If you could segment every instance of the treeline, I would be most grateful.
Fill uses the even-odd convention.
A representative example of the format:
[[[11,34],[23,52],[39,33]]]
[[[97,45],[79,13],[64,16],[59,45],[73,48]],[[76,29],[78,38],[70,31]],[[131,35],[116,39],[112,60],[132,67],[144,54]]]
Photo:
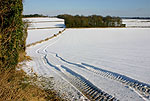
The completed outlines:
[[[23,15],[23,17],[49,17],[41,14],[30,14],[28,15]]]
[[[19,55],[23,55],[21,54],[24,53],[26,48],[25,43],[26,45],[27,29],[25,25],[24,25],[22,21],[22,17],[23,5],[22,0],[1,0],[0,3],[0,67],[6,67],[4,68],[15,67],[18,63],[19,59]]]
[[[88,16],[80,16],[78,15],[74,16],[65,14],[63,15],[59,15],[56,17],[61,18],[65,20],[65,24],[67,28],[72,28],[87,27],[125,27],[124,23],[123,25],[122,23],[122,19],[118,17],[114,17],[108,16],[105,17],[96,15]]]

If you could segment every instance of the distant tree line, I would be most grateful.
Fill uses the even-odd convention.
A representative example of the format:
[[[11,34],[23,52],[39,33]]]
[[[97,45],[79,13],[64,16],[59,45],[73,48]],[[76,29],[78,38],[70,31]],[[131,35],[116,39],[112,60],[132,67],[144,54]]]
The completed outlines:
[[[62,15],[59,15],[56,17],[61,18],[65,20],[65,24],[67,28],[72,28],[87,27],[125,27],[125,24],[122,24],[122,19],[118,17],[114,17],[108,16],[105,17],[96,15],[86,16],[81,16],[77,15],[73,16],[71,15],[66,14]]]
[[[49,17],[41,14],[30,14],[28,15],[23,15],[23,17]]]

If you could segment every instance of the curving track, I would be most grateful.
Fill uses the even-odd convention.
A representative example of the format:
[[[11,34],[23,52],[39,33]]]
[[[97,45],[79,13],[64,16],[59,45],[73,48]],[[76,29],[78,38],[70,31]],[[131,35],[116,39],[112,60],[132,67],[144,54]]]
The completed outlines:
[[[74,65],[80,67],[84,69],[86,69],[95,73],[98,75],[100,75],[107,78],[118,81],[119,82],[127,86],[132,88],[133,89],[137,91],[143,96],[149,99],[150,95],[150,85],[139,81],[131,78],[124,75],[123,75],[116,73],[106,70],[100,68],[84,63],[73,63],[66,60],[59,56],[58,54],[54,53],[52,53],[56,55],[54,56],[59,59],[59,60],[69,64]]]
[[[54,73],[55,72],[61,77],[65,80],[66,80],[77,89],[82,93],[80,94],[82,94],[88,98],[85,100],[94,100],[98,101],[102,100],[101,101],[105,100],[110,101],[118,101],[116,100],[118,99],[113,96],[98,88],[93,84],[85,78],[80,75],[77,73],[73,71],[67,67],[63,65],[54,65],[49,61],[48,56],[49,55],[46,50],[47,47],[49,47],[57,42],[58,38],[57,40],[50,44],[44,45],[46,46],[41,47],[36,50],[36,53],[39,54],[43,55],[42,58],[44,62],[45,66],[46,66],[53,69]],[[40,63],[38,60],[37,66],[39,66],[39,62]],[[40,71],[42,72],[44,71]],[[43,73],[39,73],[41,74]]]
[[[134,91],[140,94],[140,96],[144,97],[145,101],[146,99],[150,99],[150,85],[139,81],[131,78],[124,75],[123,75],[106,70],[102,69],[99,68],[85,63],[73,63],[66,60],[59,56],[57,53],[51,52],[52,53],[48,53],[54,56],[56,58],[58,58],[58,60],[68,64],[71,65],[73,65],[81,68],[87,70],[91,71],[97,75],[103,76],[103,77],[107,78],[120,82],[120,83],[125,85],[125,86],[130,88],[131,89],[136,90]],[[71,74],[67,76],[69,77],[73,77],[68,79],[71,83],[72,83],[85,94],[91,98],[95,100],[96,100],[97,96],[99,95],[99,98],[110,100],[111,99],[117,100],[116,98],[106,93],[101,90],[100,90],[84,78],[82,77],[78,77],[78,74],[74,73],[73,71],[66,67],[62,65],[60,66],[59,67],[59,68],[63,68]],[[73,79],[72,81],[72,78],[77,78],[78,79]],[[47,52],[45,48],[44,50],[46,52]],[[60,69],[59,69],[60,71],[62,70]],[[100,96],[99,94],[97,93],[100,93]],[[45,59],[47,58],[46,56]],[[102,91],[102,95],[101,93]],[[104,96],[105,95],[107,96]]]

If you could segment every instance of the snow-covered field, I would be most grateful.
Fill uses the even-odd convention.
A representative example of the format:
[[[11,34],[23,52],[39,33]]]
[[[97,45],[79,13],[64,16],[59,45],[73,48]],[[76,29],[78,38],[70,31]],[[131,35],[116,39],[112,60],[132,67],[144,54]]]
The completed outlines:
[[[38,29],[43,28],[54,28],[65,27],[64,24],[64,20],[63,19],[53,18],[49,18],[45,17],[47,18],[24,18],[24,20],[28,20],[26,21],[30,22],[29,26],[30,24],[29,29],[40,28]]]
[[[43,40],[54,35],[55,34],[64,29],[65,28],[58,28],[61,27],[65,27],[64,25],[64,21],[63,19],[53,18],[25,18],[22,20],[26,20],[31,23],[29,23],[28,34],[26,45],[27,43],[27,45],[38,41]]]
[[[26,42],[27,45],[33,43],[47,38],[52,36],[60,31],[64,29],[65,28],[55,28],[53,29],[40,29],[28,30],[27,44]]]
[[[55,44],[47,48],[47,52],[56,53],[61,57],[71,62],[76,63],[85,63],[101,68],[115,72],[120,73],[124,75],[128,75],[128,76],[146,83],[150,84],[150,44],[149,46],[150,40],[150,29],[134,29],[136,28],[130,29],[118,29],[113,29],[109,28],[111,29],[68,29],[59,39]]]
[[[77,99],[81,99],[82,92],[87,95],[93,96],[93,98],[98,99],[100,92],[103,90],[106,97],[106,93],[114,97],[122,101],[142,101],[147,99],[150,95],[150,87],[149,89],[150,81],[150,45],[149,47],[150,39],[149,28],[92,28],[88,29],[68,29],[60,35],[52,39],[37,45],[27,48],[27,53],[32,57],[33,61],[28,62],[27,65],[32,68],[34,72],[35,72],[40,76],[50,77],[54,77],[55,81],[55,87],[61,91],[59,92],[66,92],[67,96]],[[43,38],[36,36],[42,36],[46,32],[53,30],[53,33],[57,33],[59,29],[40,29],[40,31],[37,31],[36,34],[30,30],[30,34],[28,37],[27,43],[32,43],[32,39],[37,41]],[[39,18],[33,21],[36,22],[40,20],[46,21],[43,17],[42,19]],[[45,36],[49,37],[49,34],[45,34]],[[26,68],[25,70],[27,73],[28,71]],[[55,23],[54,21],[50,23]]]
[[[143,19],[123,19],[123,24],[126,24],[126,27],[132,27],[130,28],[135,27],[148,28],[150,28],[150,18],[149,20]]]

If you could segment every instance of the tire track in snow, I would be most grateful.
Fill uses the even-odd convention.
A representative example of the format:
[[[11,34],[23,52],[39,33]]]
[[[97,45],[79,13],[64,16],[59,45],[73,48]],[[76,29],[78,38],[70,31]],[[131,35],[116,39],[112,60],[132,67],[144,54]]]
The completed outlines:
[[[46,48],[51,46],[55,44],[59,39],[58,37],[53,43],[49,44],[49,43],[39,48],[35,51],[37,55],[38,54],[42,55],[41,58],[43,60],[43,64],[47,67],[50,67],[50,66],[54,68],[54,69],[51,70],[54,71],[58,76],[66,81],[73,87],[75,88],[73,89],[75,89],[79,92],[81,93],[79,94],[83,94],[81,95],[85,97],[83,98],[85,101],[89,101],[89,99],[85,96],[84,95],[79,89],[78,91],[78,87],[77,89],[73,84],[68,81],[68,77],[62,72],[61,71],[58,67],[50,63],[47,58],[46,49],[45,51]],[[40,62],[38,60],[37,66],[40,66]],[[44,71],[41,69],[40,69],[40,70]],[[42,73],[40,72],[39,72],[40,74]],[[49,68],[45,68],[47,69]]]
[[[63,79],[67,82],[79,92],[83,95],[81,96],[84,96],[85,99],[83,100],[87,101],[85,100],[89,101],[89,100],[86,96],[85,97],[83,93],[70,82],[69,81],[68,76],[63,73],[61,69],[59,69],[59,67],[52,64],[48,61],[47,55],[48,54],[44,55],[43,62],[44,60],[44,64],[45,66],[55,68],[51,70],[54,71],[59,77]],[[42,54],[43,54],[43,53],[42,52]]]
[[[54,72],[61,78],[73,87],[76,91],[80,93],[84,98],[83,99],[82,97],[83,101],[89,101],[89,99],[85,96],[84,95],[84,94],[77,89],[73,84],[68,81],[68,77],[62,72],[61,71],[58,67],[50,63],[46,57],[48,56],[46,54],[43,58],[43,63],[47,68],[48,66],[47,70],[51,65],[52,68],[50,69]]]
[[[141,96],[145,98],[142,99],[146,100],[146,99],[150,100],[150,85],[139,81],[131,78],[124,75],[123,75],[113,72],[99,68],[88,64],[82,63],[81,64],[90,70],[97,74],[110,79],[115,80],[127,86],[131,89],[132,89]]]
[[[60,66],[59,67],[64,69],[67,74],[65,73],[63,73],[69,76],[67,76],[69,81],[84,94],[89,98],[89,99],[98,101],[101,100],[113,101],[117,101],[117,100],[116,98],[112,96],[107,93],[106,93],[98,88],[89,81],[77,73],[76,73],[70,69],[65,66],[62,65]]]
[[[47,53],[44,57],[44,59],[46,63],[47,64],[51,67],[55,68],[54,69],[54,73],[55,72],[61,77],[72,85],[81,92],[83,93],[80,93],[86,96],[91,100],[95,100],[97,101],[101,100],[114,101],[119,101],[116,98],[105,92],[101,90],[94,85],[89,81],[80,75],[76,73],[68,68],[62,65],[60,66],[56,66],[50,63],[47,57]],[[66,69],[64,70],[68,73],[65,73],[63,69]]]
[[[123,75],[113,72],[99,68],[85,63],[76,63],[70,62],[64,59],[57,54],[58,53],[51,52],[50,54],[54,56],[60,60],[61,61],[68,64],[76,66],[80,68],[88,70],[93,72],[98,75],[100,75],[106,78],[107,78],[120,82],[120,83],[125,85],[126,86],[130,89],[133,89],[134,91],[135,92],[145,100],[150,100],[150,85],[139,81],[131,78],[124,75]]]
[[[56,55],[55,57],[64,62],[68,64],[70,64],[81,68],[86,69],[95,73],[104,77],[110,78],[113,79],[110,77],[113,77],[113,72],[109,71],[98,70],[94,68],[91,67],[93,66],[83,63],[74,63],[67,61],[61,57],[59,56],[57,55],[59,54],[54,54]],[[47,44],[40,48],[35,52],[38,54],[43,54],[44,56],[45,62],[46,60],[45,64],[46,63],[50,66],[54,68],[56,68],[54,69],[60,72],[63,72],[59,69],[60,68],[56,66],[51,64],[48,60],[47,57],[47,53],[46,49],[51,46],[55,44],[58,40],[57,40],[51,44]],[[119,78],[115,79],[112,80],[116,80],[122,83],[122,80],[124,80],[122,76],[124,76],[119,74],[119,76],[114,75]],[[70,83],[75,83],[75,81],[71,79],[67,78],[69,77],[65,75],[67,74],[63,75],[65,74],[61,73],[67,80],[68,81],[72,82]],[[126,86],[128,86],[132,88],[134,87],[130,86],[131,85],[132,85],[133,82],[129,82],[129,84],[131,84]],[[80,85],[78,84],[73,84],[79,89],[81,88],[78,86],[77,85]],[[93,92],[94,91],[90,92],[92,91],[89,89],[86,91],[90,91],[89,93],[91,92],[92,94]],[[147,92],[146,94],[148,93],[149,95],[149,90],[145,91]],[[97,72],[102,72],[102,74],[101,74]],[[142,88],[143,90],[141,91],[144,91],[144,89]],[[147,86],[143,86],[146,87],[147,89]],[[141,84],[141,83],[142,82],[138,83]],[[83,81],[85,80],[80,80]],[[132,79],[131,81],[133,81]],[[81,84],[83,83],[79,83]],[[91,88],[93,88],[92,86]],[[138,90],[137,88],[136,90]],[[148,97],[147,95],[146,97]],[[62,69],[62,66],[61,67]]]
[[[112,96],[107,93],[106,93],[95,86],[89,81],[85,79],[85,78],[78,74],[74,72],[68,68],[64,66],[63,65],[59,67],[60,66],[56,66],[50,63],[47,57],[47,50],[46,52],[47,47],[49,47],[55,44],[58,40],[57,38],[57,40],[50,44],[47,44],[42,47],[41,47],[38,49],[36,51],[37,54],[41,54],[43,58],[42,58],[44,62],[43,62],[46,67],[47,65],[54,68],[53,70],[61,77],[72,85],[81,92],[83,92],[80,94],[86,95],[89,99],[98,101],[99,100],[104,100],[117,101],[117,99],[116,98]],[[66,73],[69,73],[69,75],[65,73],[62,69],[66,69],[64,70],[68,72]],[[39,65],[40,61],[38,64],[40,67],[40,63]]]

